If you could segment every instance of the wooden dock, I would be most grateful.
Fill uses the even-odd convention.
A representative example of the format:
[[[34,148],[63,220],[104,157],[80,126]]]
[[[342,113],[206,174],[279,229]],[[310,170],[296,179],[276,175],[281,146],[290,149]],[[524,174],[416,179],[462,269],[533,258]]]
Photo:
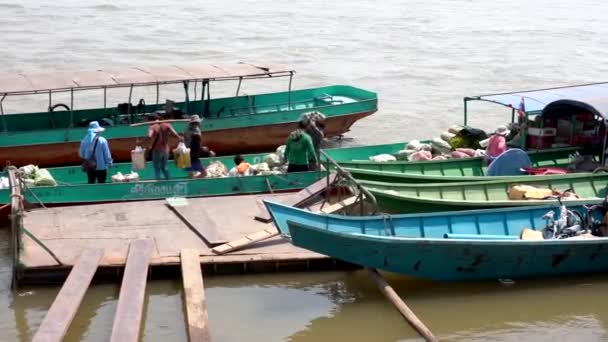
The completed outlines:
[[[354,266],[338,262],[325,256],[296,247],[277,235],[270,234],[258,242],[218,253],[212,249],[222,242],[234,242],[263,231],[271,232],[275,230],[274,225],[254,219],[260,212],[258,204],[263,198],[284,199],[291,194],[276,194],[271,195],[251,195],[188,199],[176,210],[166,200],[88,205],[36,209],[26,212],[23,218],[23,226],[61,261],[61,265],[43,248],[29,236],[22,234],[22,247],[19,257],[21,265],[21,283],[32,283],[65,279],[72,265],[76,263],[81,252],[89,249],[98,248],[103,250],[103,257],[99,263],[100,271],[106,268],[124,269],[130,242],[139,239],[149,239],[152,243],[149,261],[152,268],[159,266],[173,266],[179,269],[181,249],[198,250],[199,260],[206,273],[235,273],[284,270],[350,268]]]

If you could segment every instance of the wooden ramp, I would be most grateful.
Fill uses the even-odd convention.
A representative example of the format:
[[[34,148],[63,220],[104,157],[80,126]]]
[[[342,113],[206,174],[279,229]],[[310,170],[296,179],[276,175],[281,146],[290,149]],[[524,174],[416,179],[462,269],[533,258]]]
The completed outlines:
[[[337,212],[354,204],[357,200],[357,196],[352,196],[343,200],[327,206],[322,208],[317,212],[319,212],[327,214],[331,214]]]
[[[328,181],[327,177],[323,177],[323,178],[296,193],[278,201],[279,202],[286,205],[295,207],[304,203],[308,200],[324,191],[327,187]],[[267,223],[271,222],[272,219],[261,200],[256,203],[259,210],[259,212],[254,218],[259,221]],[[336,173],[330,173],[329,178],[329,184],[331,184],[335,181],[336,177]]]
[[[207,313],[203,279],[198,251],[191,249],[183,249],[180,254],[183,285],[186,309],[186,315],[188,327],[188,336],[190,342],[206,341],[210,341],[208,326],[208,317]]]
[[[41,342],[62,341],[80,305],[96,271],[103,254],[102,249],[86,249],[80,256],[75,264],[42,322],[33,339],[36,342]]]
[[[256,232],[243,237],[243,238],[218,246],[212,249],[213,252],[220,255],[228,253],[245,247],[267,239],[275,236],[279,234],[278,230],[275,228],[268,228],[261,231]]]
[[[111,338],[111,342],[134,342],[139,340],[140,329],[143,312],[144,300],[150,255],[152,248],[152,241],[145,239],[134,240],[130,243],[116,312],[113,324]]]
[[[190,204],[186,198],[167,198],[167,204],[184,223],[197,235],[207,243],[211,247],[224,244],[228,242],[222,235],[216,222],[210,218],[204,207]]]

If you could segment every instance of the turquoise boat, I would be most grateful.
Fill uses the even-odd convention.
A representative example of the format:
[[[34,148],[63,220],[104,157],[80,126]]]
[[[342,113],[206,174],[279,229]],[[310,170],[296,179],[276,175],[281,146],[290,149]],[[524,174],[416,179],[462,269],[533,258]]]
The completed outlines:
[[[173,125],[178,132],[183,132],[187,124],[187,116],[195,114],[205,119],[201,126],[204,144],[219,155],[226,155],[270,151],[283,144],[303,114],[317,111],[326,116],[324,133],[328,137],[339,136],[347,132],[356,121],[377,112],[377,93],[345,85],[333,85],[308,89],[292,90],[293,69],[285,65],[236,63],[205,65],[198,64],[149,67],[115,68],[104,70],[39,74],[16,73],[0,74],[0,160],[4,166],[7,160],[13,165],[20,166],[34,163],[43,167],[79,164],[78,147],[89,122],[95,120],[107,128],[103,135],[108,139],[115,162],[129,161],[131,151],[146,134],[153,112],[174,120]],[[286,91],[261,94],[243,94],[240,87],[253,79],[284,79],[288,77],[289,83],[285,82]],[[14,108],[15,98],[27,100],[36,96],[49,97],[41,111],[31,112],[29,108]],[[216,82],[233,82],[235,89],[234,96],[211,97],[212,87]],[[161,88],[165,97],[168,88],[173,90],[183,88],[184,100],[160,102]],[[75,108],[75,102],[83,99],[95,99],[100,102],[98,108]],[[123,93],[123,103],[115,103],[119,91]]]
[[[462,281],[530,278],[604,272],[608,271],[608,238],[603,237],[538,240],[520,240],[519,236],[523,228],[541,230],[546,224],[542,218],[549,210],[559,210],[553,206],[516,208],[387,216],[358,217],[318,214],[268,201],[264,202],[279,230],[290,238],[294,245],[344,261],[363,266],[411,276],[440,281]]]

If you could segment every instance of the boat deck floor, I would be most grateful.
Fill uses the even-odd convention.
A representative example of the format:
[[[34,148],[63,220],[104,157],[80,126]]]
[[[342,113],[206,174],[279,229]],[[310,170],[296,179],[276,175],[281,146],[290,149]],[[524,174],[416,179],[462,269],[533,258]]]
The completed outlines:
[[[154,201],[102,204],[36,209],[26,212],[23,220],[24,228],[30,232],[57,256],[63,265],[59,265],[40,245],[23,233],[20,260],[23,278],[36,282],[37,275],[53,278],[53,273],[67,273],[83,251],[94,248],[101,248],[105,251],[99,267],[124,268],[129,245],[132,240],[146,238],[153,240],[153,251],[150,261],[151,266],[173,265],[178,267],[180,260],[180,251],[184,249],[198,250],[203,268],[220,273],[241,273],[245,271],[255,271],[256,266],[264,266],[266,270],[299,263],[310,269],[310,262],[322,261],[327,265],[337,263],[325,256],[296,247],[278,236],[256,243],[244,249],[221,255],[215,254],[201,236],[206,234],[205,229],[213,229],[214,239],[229,241],[237,240],[249,234],[273,227],[273,223],[264,223],[253,219],[260,209],[256,202],[261,198],[272,198],[276,200],[290,194],[254,195],[187,199],[188,207],[199,214],[193,216],[199,218],[202,211],[205,219],[198,226],[199,235],[163,200]],[[226,272],[217,269],[223,266],[233,266]]]

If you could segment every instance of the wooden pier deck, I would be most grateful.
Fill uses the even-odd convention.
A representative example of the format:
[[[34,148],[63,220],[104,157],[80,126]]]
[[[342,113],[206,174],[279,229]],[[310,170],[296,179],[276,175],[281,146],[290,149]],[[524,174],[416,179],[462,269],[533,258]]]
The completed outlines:
[[[23,281],[36,282],[36,278],[52,278],[63,272],[63,279],[83,251],[94,248],[103,249],[103,256],[99,264],[100,270],[105,267],[124,268],[130,242],[137,239],[150,239],[153,243],[149,261],[151,266],[173,265],[179,268],[181,249],[189,249],[197,251],[204,270],[220,273],[235,273],[272,270],[282,266],[302,264],[301,268],[310,267],[310,263],[318,263],[312,268],[331,268],[339,263],[325,256],[296,247],[279,236],[274,236],[268,239],[226,254],[219,255],[211,251],[214,246],[207,241],[234,241],[258,232],[274,228],[273,224],[261,222],[253,218],[260,213],[258,203],[263,198],[283,199],[291,194],[276,194],[272,195],[253,195],[187,199],[187,208],[181,207],[178,215],[168,204],[166,200],[72,206],[68,207],[34,209],[24,214],[23,226],[57,256],[63,265],[59,265],[44,249],[29,236],[22,235],[22,248],[20,254]]]

